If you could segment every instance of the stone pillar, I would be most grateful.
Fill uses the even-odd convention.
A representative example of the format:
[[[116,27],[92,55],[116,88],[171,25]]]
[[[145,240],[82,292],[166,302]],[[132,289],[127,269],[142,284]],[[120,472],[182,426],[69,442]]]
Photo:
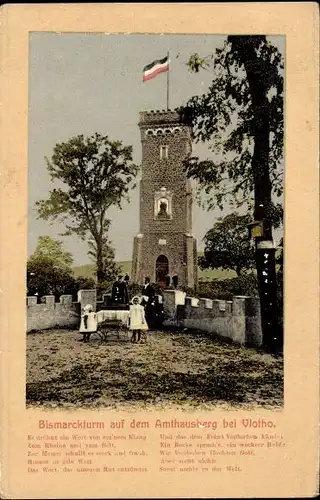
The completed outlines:
[[[232,312],[233,316],[232,325],[232,339],[236,342],[241,343],[239,344],[245,345],[246,341],[246,319],[245,315],[246,303],[247,296],[235,296],[233,299],[233,303]]]
[[[173,320],[175,315],[175,290],[164,290],[163,293],[163,306],[166,320]]]
[[[55,296],[47,295],[49,296],[43,296],[41,299],[42,302],[48,307],[53,309],[55,305]]]
[[[97,300],[96,293],[96,289],[92,289],[94,290],[79,290],[78,293],[78,303],[79,301],[81,308],[81,312],[85,306],[89,304],[93,306],[93,310],[96,311],[96,306]]]
[[[213,303],[212,299],[204,298],[200,298],[199,301],[199,307],[200,307],[207,312],[212,310],[213,308]],[[211,312],[208,313],[211,315]]]
[[[186,294],[179,290],[163,290],[163,303],[166,323],[163,324],[167,325],[176,324],[177,316],[177,306],[184,306],[185,302],[185,298]],[[180,312],[182,312],[181,307],[180,308]]]
[[[30,306],[37,305],[37,297],[35,296],[28,296],[27,299],[27,306]]]
[[[246,344],[249,346],[260,347],[263,342],[262,327],[261,323],[260,300],[258,297],[247,297],[245,303],[246,329]]]
[[[72,306],[72,295],[61,295],[60,298],[60,303],[62,304],[67,308]]]

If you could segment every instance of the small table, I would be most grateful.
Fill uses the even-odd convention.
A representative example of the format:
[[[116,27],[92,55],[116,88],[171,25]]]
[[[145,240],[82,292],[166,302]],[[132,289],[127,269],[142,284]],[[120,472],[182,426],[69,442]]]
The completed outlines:
[[[108,309],[106,310],[102,310],[97,312],[97,317],[98,329],[97,333],[101,335],[103,339],[106,339],[109,331],[107,326],[117,326],[118,338],[120,338],[120,330],[126,328],[129,312],[129,310],[120,310]]]

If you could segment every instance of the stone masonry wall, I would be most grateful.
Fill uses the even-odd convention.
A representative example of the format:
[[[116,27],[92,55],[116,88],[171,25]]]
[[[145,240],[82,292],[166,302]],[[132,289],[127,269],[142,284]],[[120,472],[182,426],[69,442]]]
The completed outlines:
[[[60,303],[55,303],[55,296],[47,296],[43,297],[43,303],[37,305],[37,297],[27,297],[27,332],[35,330],[43,330],[56,327],[62,327],[75,328],[79,325],[80,319],[80,303],[72,303],[72,296],[66,295],[60,297]]]
[[[195,268],[194,261],[196,253],[196,242],[192,240],[192,245],[186,240],[186,234],[192,234],[192,206],[191,185],[186,175],[183,161],[191,151],[191,133],[190,128],[180,121],[179,114],[175,111],[162,111],[141,112],[139,125],[141,134],[142,152],[142,179],[140,185],[140,234],[139,251],[137,238],[134,239],[132,280],[137,283],[143,283],[145,276],[150,276],[151,280],[155,281],[155,269],[157,257],[163,254],[169,259],[169,275],[177,273],[180,285],[193,286],[195,281]],[[155,193],[161,189],[165,188],[172,193],[172,218],[163,220],[155,218],[154,207]],[[168,146],[168,157],[160,158],[160,146]],[[166,245],[159,245],[159,240],[166,240]]]
[[[143,259],[142,279],[143,281],[145,276],[150,276],[151,281],[155,281],[156,258],[160,255],[164,255],[168,258],[169,264],[169,275],[176,273],[181,274],[184,257],[184,239],[183,234],[174,234],[165,232],[160,236],[154,233],[148,233],[143,235],[142,244],[143,249],[142,253]],[[163,237],[166,241],[166,246],[159,245],[159,239]]]
[[[199,299],[190,297],[186,297],[183,304],[181,304],[181,292],[177,292],[173,290],[164,290],[164,297],[166,318],[165,326],[175,326],[179,328],[189,328],[218,335],[222,337],[228,338],[242,345],[258,347],[262,345],[262,337],[260,311],[260,302],[258,298],[235,296],[232,301],[213,300],[205,298]]]
[[[187,217],[188,203],[186,192],[186,181],[177,181],[173,184],[169,184],[168,179],[159,182],[155,182],[142,180],[140,184],[140,192],[141,196],[140,205],[141,215],[140,231],[144,234],[149,231],[162,233],[163,231],[178,232],[185,232],[190,229],[189,217]],[[160,190],[163,186],[168,187],[168,185],[173,192],[172,201],[172,219],[164,220],[156,219],[154,215],[154,195],[155,191]]]
[[[27,297],[26,309],[27,329],[27,333],[36,330],[43,330],[56,327],[67,328],[78,328],[80,324],[81,311],[87,304],[91,304],[96,311],[96,290],[80,290],[78,293],[78,302],[72,302],[72,295],[62,295],[59,302],[55,302],[55,296],[43,296],[41,304],[37,304],[37,297]]]
[[[232,301],[213,300],[204,298],[198,299],[191,297],[186,297],[184,292],[177,290],[164,290],[163,295],[163,301],[166,320],[163,326],[174,326],[180,329],[188,328],[219,335],[219,336],[229,338],[242,345],[258,347],[262,345],[262,337],[260,311],[260,302],[258,298],[239,296],[234,297]],[[103,309],[104,299],[97,303],[95,290],[81,290],[78,295],[80,301],[72,303],[72,295],[60,296],[60,302],[56,303],[53,296],[43,296],[43,303],[37,305],[37,297],[27,297],[27,332],[42,330],[58,327],[70,328],[74,329],[79,327],[81,312],[87,303],[93,305],[95,311]]]

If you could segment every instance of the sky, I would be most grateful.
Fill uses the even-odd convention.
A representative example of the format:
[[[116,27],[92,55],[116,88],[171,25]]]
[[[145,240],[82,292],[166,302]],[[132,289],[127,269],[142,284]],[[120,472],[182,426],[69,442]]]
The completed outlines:
[[[147,82],[142,83],[142,70],[145,65],[170,53],[169,107],[173,109],[187,102],[189,98],[206,92],[212,80],[212,73],[207,70],[191,75],[186,64],[191,54],[209,55],[224,44],[225,37],[214,35],[167,35],[90,33],[90,34],[37,32],[30,34],[29,49],[29,189],[28,203],[29,211],[28,251],[29,255],[33,252],[39,236],[48,235],[63,242],[65,249],[71,252],[76,266],[89,263],[87,244],[76,237],[61,237],[64,227],[56,222],[51,226],[47,221],[39,220],[34,206],[37,200],[47,198],[54,186],[51,182],[46,167],[45,157],[51,157],[55,145],[79,134],[87,136],[97,133],[108,136],[112,140],[121,140],[123,145],[133,145],[133,160],[136,164],[141,165],[141,145],[138,124],[140,111],[166,109],[166,72]],[[139,233],[139,182],[130,195],[131,202],[123,204],[123,209],[111,208],[108,214],[112,221],[109,236],[115,249],[117,261],[132,260],[133,237]],[[208,212],[202,209],[194,201],[193,212],[193,233],[198,241],[198,250],[203,248],[202,239],[218,218],[226,213],[218,209]],[[203,158],[211,157],[207,145],[194,144],[192,153]],[[281,50],[281,37],[274,40]]]

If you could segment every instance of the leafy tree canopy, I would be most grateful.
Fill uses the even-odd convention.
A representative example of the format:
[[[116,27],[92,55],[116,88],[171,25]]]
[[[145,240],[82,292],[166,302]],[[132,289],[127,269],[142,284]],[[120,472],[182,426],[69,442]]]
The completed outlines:
[[[123,146],[121,141],[110,141],[108,137],[97,133],[87,138],[81,135],[72,138],[68,141],[56,145],[51,159],[46,158],[47,167],[52,181],[57,182],[62,186],[50,191],[49,198],[36,203],[38,210],[39,217],[45,220],[64,222],[66,230],[63,235],[75,234],[84,240],[89,234],[95,243],[97,273],[98,281],[103,280],[105,272],[103,254],[103,248],[110,222],[107,216],[107,211],[111,206],[115,205],[121,208],[123,200],[129,201],[128,193],[134,186],[133,181],[139,168],[132,163],[132,146]]]
[[[31,260],[37,259],[37,258],[42,256],[52,260],[55,264],[64,267],[70,267],[73,262],[73,258],[71,253],[63,249],[63,243],[48,236],[40,236],[36,247],[30,259]]]
[[[57,297],[64,294],[72,294],[74,300],[76,300],[78,290],[83,289],[91,289],[95,288],[95,282],[93,278],[87,278],[80,276],[75,279],[72,267],[73,259],[71,253],[63,249],[63,243],[48,236],[40,236],[36,247],[33,253],[28,260],[27,265],[27,284],[28,296],[37,294],[40,298],[45,295],[54,295]]]
[[[189,176],[198,180],[200,191],[207,195],[205,204],[209,209],[217,205],[222,209],[226,203],[239,207],[245,204],[251,208],[255,182],[265,165],[258,166],[267,161],[273,198],[280,197],[283,191],[283,63],[281,52],[263,36],[229,36],[222,47],[216,50],[214,54],[204,57],[194,54],[190,57],[188,64],[191,71],[197,72],[201,69],[212,70],[213,80],[208,92],[200,96],[193,96],[181,110],[183,117],[193,128],[194,139],[197,141],[210,142],[212,153],[212,158],[202,161],[197,157],[190,157],[186,164]],[[268,217],[272,225],[278,225],[282,215],[281,203],[271,204],[266,209]],[[256,148],[261,150],[261,124],[269,144],[254,166],[253,162]]]
[[[233,269],[239,275],[244,271],[254,267],[254,248],[248,237],[248,224],[250,220],[250,215],[239,215],[236,213],[232,213],[223,218],[220,218],[206,234],[204,238],[205,245],[204,256],[199,258],[199,264],[202,269],[211,268]]]
[[[56,240],[48,236],[42,236],[38,238],[38,243],[34,252],[27,261],[27,287],[29,295],[37,294],[40,296],[52,294],[58,296],[62,294],[70,293],[74,281],[73,272],[71,267],[73,259],[71,254],[63,249],[62,242]]]

